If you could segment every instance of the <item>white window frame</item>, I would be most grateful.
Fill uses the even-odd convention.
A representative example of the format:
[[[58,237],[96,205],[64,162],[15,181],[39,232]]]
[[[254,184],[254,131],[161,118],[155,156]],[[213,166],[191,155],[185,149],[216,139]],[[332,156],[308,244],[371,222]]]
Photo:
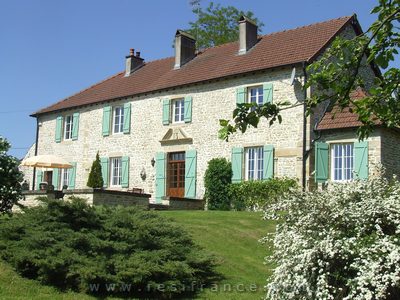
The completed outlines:
[[[60,190],[62,189],[64,185],[68,185],[66,186],[69,187],[69,183],[71,174],[71,169],[61,169],[60,184]]]
[[[261,180],[263,179],[264,167],[264,150],[262,146],[258,146],[256,147],[251,147],[245,148],[245,179],[246,181],[253,180]]]
[[[66,115],[64,119],[64,140],[72,140],[73,124],[73,115]]]
[[[172,115],[171,120],[172,118],[172,123],[184,123],[184,117],[185,109],[184,98],[179,98],[177,99],[173,99],[172,102]]]
[[[354,143],[334,143],[330,144],[330,173],[331,181],[338,182],[345,182],[350,181],[354,179]],[[349,157],[350,161],[347,160]]]
[[[117,107],[113,107],[112,129],[113,134],[118,134],[123,133],[124,117],[125,119],[124,112],[124,107],[122,106],[115,106]],[[119,114],[116,113],[120,112],[119,113]]]
[[[247,100],[246,98],[247,103],[255,103],[258,105],[262,105],[263,103],[263,98],[264,96],[263,91],[263,87],[261,84],[260,86],[256,86],[248,87],[247,90]],[[252,108],[253,111],[256,108]],[[253,95],[253,91],[255,92]]]
[[[120,157],[112,157],[114,158],[110,158],[110,174],[109,179],[110,177],[110,186],[113,187],[121,187],[122,183],[122,158]]]

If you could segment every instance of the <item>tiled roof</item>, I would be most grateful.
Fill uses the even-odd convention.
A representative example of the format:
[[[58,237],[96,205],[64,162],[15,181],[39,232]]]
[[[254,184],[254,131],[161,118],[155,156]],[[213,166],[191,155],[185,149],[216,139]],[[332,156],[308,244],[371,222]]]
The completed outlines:
[[[326,112],[317,127],[317,130],[344,129],[342,128],[352,128],[361,126],[363,124],[358,119],[358,115],[352,112],[350,112],[350,108],[341,109],[338,105],[334,105],[332,109]],[[366,92],[359,88],[358,89],[350,93],[350,99],[354,100],[361,99],[366,97]],[[381,123],[378,120],[374,121],[377,126]]]
[[[74,95],[38,111],[34,115],[80,106],[136,95],[209,80],[282,66],[294,64],[313,60],[327,45],[354,17],[350,16],[331,20],[302,27],[261,36],[258,43],[247,53],[243,55],[238,55],[238,42],[234,42],[207,49],[196,55],[194,59],[177,70],[174,70],[174,57],[147,62],[143,66],[128,77],[124,77],[124,72],[119,73]]]

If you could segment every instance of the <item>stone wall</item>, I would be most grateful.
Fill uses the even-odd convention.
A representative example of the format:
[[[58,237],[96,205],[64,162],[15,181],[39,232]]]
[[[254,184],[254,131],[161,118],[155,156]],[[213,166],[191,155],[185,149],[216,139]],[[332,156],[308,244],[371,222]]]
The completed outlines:
[[[205,201],[204,200],[194,199],[177,199],[171,198],[164,203],[168,206],[168,210],[204,210],[205,205]]]
[[[197,187],[196,198],[201,199],[204,194],[203,178],[209,160],[216,157],[224,157],[230,160],[232,147],[246,147],[273,144],[276,150],[275,176],[301,176],[301,163],[295,158],[301,155],[302,135],[302,104],[282,111],[283,122],[270,127],[267,120],[262,120],[258,129],[251,129],[245,134],[236,134],[227,142],[218,139],[219,119],[230,119],[236,104],[236,88],[242,86],[262,85],[267,82],[274,83],[274,102],[288,101],[292,104],[298,104],[303,101],[301,87],[290,85],[291,68],[282,69],[203,84],[138,97],[122,99],[111,103],[113,105],[120,105],[127,102],[131,102],[131,127],[130,134],[112,134],[106,137],[102,137],[102,127],[103,103],[75,110],[65,111],[63,115],[71,114],[76,111],[80,112],[78,140],[55,143],[56,114],[49,114],[40,117],[38,154],[53,154],[61,156],[71,162],[77,162],[76,188],[86,188],[86,183],[92,162],[98,150],[101,157],[109,157],[130,156],[129,188],[139,188],[154,196],[155,186],[155,168],[150,164],[157,152],[171,152],[197,149]],[[162,101],[166,98],[172,99],[182,97],[188,95],[192,95],[192,123],[172,124],[166,126],[162,124]],[[169,129],[180,127],[192,141],[163,145],[159,142]],[[140,172],[145,169],[146,178],[142,179]]]
[[[398,131],[386,129],[387,130],[382,130],[381,144],[382,158],[382,165],[386,168],[386,176],[391,177],[395,174],[400,179],[400,134]]]
[[[86,200],[88,204],[93,205],[107,205],[114,206],[112,205],[133,206],[141,206],[147,208],[149,203],[149,199],[151,195],[147,194],[141,194],[128,192],[86,189],[82,189],[78,190],[66,190],[63,199],[67,201],[72,197],[78,197]],[[28,207],[38,206],[40,202],[36,198],[41,196],[55,199],[54,192],[38,191],[27,191],[22,193],[24,198],[20,203]]]

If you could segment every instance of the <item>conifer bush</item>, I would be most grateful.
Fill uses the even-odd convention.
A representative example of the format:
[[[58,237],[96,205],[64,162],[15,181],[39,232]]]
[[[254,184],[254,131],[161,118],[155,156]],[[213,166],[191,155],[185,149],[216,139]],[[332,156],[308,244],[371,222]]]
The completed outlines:
[[[309,192],[293,191],[291,195],[267,208],[265,215],[266,219],[279,218],[275,236],[265,237],[273,240],[274,252],[272,259],[277,266],[267,286],[268,290],[267,299],[341,299],[345,300],[356,299],[400,299],[400,182],[396,180],[389,181],[383,178],[373,178],[368,181],[356,181],[347,183],[331,184],[327,190],[320,192]]]
[[[92,164],[87,184],[88,187],[97,188],[102,188],[104,184],[104,182],[102,176],[101,162],[100,161],[99,154],[97,151],[96,158]]]
[[[208,163],[208,167],[205,173],[204,181],[205,189],[205,198],[208,210],[230,210],[229,187],[231,183],[232,173],[231,163],[224,158],[213,158]]]
[[[115,296],[159,299],[166,298],[174,298],[195,293],[198,287],[215,279],[213,258],[195,245],[187,233],[167,219],[161,217],[155,212],[144,211],[138,208],[108,207],[89,207],[83,199],[74,198],[69,202],[43,199],[45,205],[24,209],[24,213],[16,214],[10,217],[0,218],[0,257],[12,265],[21,276],[38,280],[45,284],[54,286],[62,290],[72,290],[94,294],[101,297],[109,295]]]

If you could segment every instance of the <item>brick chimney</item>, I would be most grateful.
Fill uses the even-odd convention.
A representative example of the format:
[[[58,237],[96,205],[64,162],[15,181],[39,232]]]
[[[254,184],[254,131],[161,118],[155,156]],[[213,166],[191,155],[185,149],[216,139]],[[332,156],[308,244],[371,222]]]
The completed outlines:
[[[258,28],[256,24],[251,20],[244,16],[241,16],[239,20],[239,55],[246,54],[248,50],[252,48],[257,42],[258,41],[257,34]]]
[[[178,69],[186,63],[188,62],[195,57],[195,44],[196,42],[194,38],[189,34],[181,30],[177,30],[175,37],[175,62],[174,69]]]
[[[126,55],[126,66],[125,77],[130,76],[134,71],[138,69],[144,65],[144,59],[140,57],[140,52],[136,52],[136,56],[134,49],[130,49],[130,53],[127,57]]]

